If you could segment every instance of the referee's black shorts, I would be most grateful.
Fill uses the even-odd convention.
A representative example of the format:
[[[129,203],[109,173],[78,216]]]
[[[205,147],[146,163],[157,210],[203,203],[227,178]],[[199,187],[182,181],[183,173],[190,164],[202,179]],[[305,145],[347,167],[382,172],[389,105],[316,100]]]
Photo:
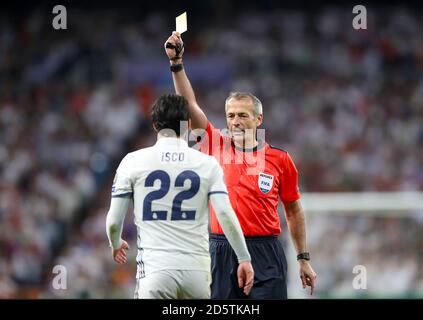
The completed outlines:
[[[212,275],[211,294],[211,299],[241,299],[245,298],[256,299],[287,299],[287,262],[283,248],[280,242],[276,236],[250,237],[245,237],[247,246],[250,253],[255,274],[254,285],[248,297],[244,294],[242,289],[238,287],[237,273],[238,263],[236,255],[225,236],[216,234],[210,234],[211,271]]]

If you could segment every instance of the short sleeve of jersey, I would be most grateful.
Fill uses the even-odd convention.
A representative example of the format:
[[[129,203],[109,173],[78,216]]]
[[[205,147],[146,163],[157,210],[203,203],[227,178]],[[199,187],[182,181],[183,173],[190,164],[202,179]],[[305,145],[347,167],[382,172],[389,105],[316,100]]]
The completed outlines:
[[[282,184],[280,190],[280,197],[283,202],[291,202],[297,200],[301,197],[298,186],[298,171],[292,159],[287,152],[283,158],[283,169]]]
[[[112,191],[112,197],[131,197],[133,194],[133,186],[130,173],[129,163],[129,159],[128,155],[124,157],[116,171],[116,174],[113,182]]]
[[[211,173],[210,186],[208,195],[214,194],[217,193],[223,193],[227,194],[227,188],[225,183],[224,178],[223,170],[215,158],[211,158],[212,160],[212,166],[213,168]]]

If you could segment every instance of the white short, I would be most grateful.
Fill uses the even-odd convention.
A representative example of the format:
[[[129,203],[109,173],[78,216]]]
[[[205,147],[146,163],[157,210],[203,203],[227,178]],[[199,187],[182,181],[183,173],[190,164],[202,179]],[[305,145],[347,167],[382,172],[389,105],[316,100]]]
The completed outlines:
[[[137,299],[210,299],[210,292],[211,276],[210,272],[193,270],[163,270],[152,273],[145,277],[137,279],[137,281],[134,298]]]

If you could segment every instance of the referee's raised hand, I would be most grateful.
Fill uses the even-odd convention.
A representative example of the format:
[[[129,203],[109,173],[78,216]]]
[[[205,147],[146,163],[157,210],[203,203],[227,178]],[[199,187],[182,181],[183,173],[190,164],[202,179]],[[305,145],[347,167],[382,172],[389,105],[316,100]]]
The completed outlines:
[[[166,53],[168,57],[171,61],[181,60],[184,52],[184,46],[180,33],[174,31],[171,36],[167,39],[164,45]]]

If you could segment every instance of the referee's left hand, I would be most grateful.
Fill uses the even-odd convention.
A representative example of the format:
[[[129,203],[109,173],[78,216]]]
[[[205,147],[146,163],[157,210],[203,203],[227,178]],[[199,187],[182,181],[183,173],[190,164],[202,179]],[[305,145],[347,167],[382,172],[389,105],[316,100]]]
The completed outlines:
[[[316,282],[317,275],[312,268],[309,262],[305,260],[299,260],[300,266],[300,277],[302,282],[303,288],[304,290],[308,285],[310,288],[310,294],[312,295],[314,291]]]

